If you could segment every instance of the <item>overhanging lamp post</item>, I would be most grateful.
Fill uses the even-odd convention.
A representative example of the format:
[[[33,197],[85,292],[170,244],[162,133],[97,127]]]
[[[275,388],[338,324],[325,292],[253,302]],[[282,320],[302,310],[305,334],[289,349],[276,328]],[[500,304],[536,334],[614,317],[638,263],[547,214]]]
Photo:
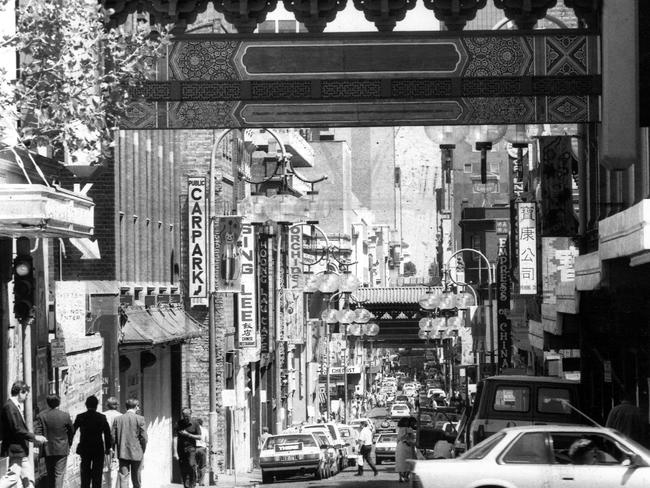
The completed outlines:
[[[470,126],[467,140],[476,150],[481,152],[481,165],[480,169],[481,181],[482,185],[487,183],[487,151],[491,150],[494,143],[500,141],[503,137],[507,129],[507,126],[497,125],[480,125],[476,126]]]

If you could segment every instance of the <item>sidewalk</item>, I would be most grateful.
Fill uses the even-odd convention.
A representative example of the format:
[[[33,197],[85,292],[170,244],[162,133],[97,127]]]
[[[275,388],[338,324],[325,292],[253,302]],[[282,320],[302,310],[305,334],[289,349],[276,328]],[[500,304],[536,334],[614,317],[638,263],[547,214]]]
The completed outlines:
[[[249,473],[241,473],[233,474],[219,473],[216,483],[216,487],[221,488],[249,488],[256,487],[261,484],[261,469],[253,469],[253,471]],[[183,488],[183,484],[170,484],[165,486],[165,488]],[[197,488],[200,488],[197,484]]]

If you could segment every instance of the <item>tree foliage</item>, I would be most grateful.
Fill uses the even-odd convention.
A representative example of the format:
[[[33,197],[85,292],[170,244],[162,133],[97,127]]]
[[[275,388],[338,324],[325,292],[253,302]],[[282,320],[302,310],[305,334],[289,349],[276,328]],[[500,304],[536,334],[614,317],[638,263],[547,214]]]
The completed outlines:
[[[60,158],[66,150],[71,163],[100,163],[110,155],[119,118],[124,114],[130,101],[129,90],[154,74],[156,61],[168,39],[167,33],[161,29],[154,31],[147,23],[139,23],[133,30],[105,28],[110,13],[94,0],[66,0],[55,2],[44,0],[27,0],[17,8],[16,34],[5,35],[0,41],[2,47],[15,49],[20,58],[17,76],[0,72],[0,118],[17,121],[17,138],[20,145],[28,148],[40,144],[48,144],[55,148]],[[0,0],[0,15],[8,15],[6,0]]]

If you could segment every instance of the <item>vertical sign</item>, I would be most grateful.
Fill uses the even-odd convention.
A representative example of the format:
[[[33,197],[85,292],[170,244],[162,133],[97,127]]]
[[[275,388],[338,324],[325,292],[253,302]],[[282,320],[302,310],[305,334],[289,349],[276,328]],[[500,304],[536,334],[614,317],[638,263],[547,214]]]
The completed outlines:
[[[217,275],[217,290],[220,292],[226,292],[235,293],[239,292],[241,285],[242,265],[243,261],[242,256],[242,218],[239,216],[224,216],[219,218],[218,234],[219,236],[219,248],[220,252],[218,265],[219,271]]]
[[[286,339],[289,344],[302,344],[305,342],[304,301],[304,295],[302,290],[297,290],[285,289],[283,295],[283,302],[281,305],[283,308],[283,315],[285,322],[285,327]]]
[[[260,232],[258,242],[257,262],[258,278],[259,314],[260,340],[261,353],[270,353],[269,342],[269,330],[270,318],[269,295],[269,257],[268,236]]]
[[[545,237],[573,236],[577,235],[578,223],[573,210],[572,169],[574,159],[571,146],[571,136],[543,136],[539,137],[541,172],[541,200],[540,221],[541,235]]]
[[[536,212],[535,203],[517,203],[518,225],[519,259],[519,276],[520,294],[537,294],[537,243]]]
[[[302,278],[303,270],[302,266],[303,256],[303,242],[302,225],[294,225],[289,228],[289,260],[288,264],[289,274],[287,286],[288,289],[302,289]]]
[[[190,177],[188,179],[188,230],[189,244],[188,248],[189,270],[189,295],[192,306],[207,304],[207,246],[206,227],[207,223],[206,210],[206,177]]]
[[[241,244],[238,252],[241,264],[240,288],[237,299],[238,301],[238,344],[239,348],[254,348],[257,344],[257,336],[256,317],[257,313],[256,296],[255,263],[255,242],[253,224],[241,223],[241,229],[240,240],[237,242]]]
[[[497,284],[497,302],[498,358],[499,370],[512,367],[512,328],[511,323],[508,317],[510,306],[510,269],[508,255],[507,238],[500,238],[497,259],[497,274],[496,278]]]

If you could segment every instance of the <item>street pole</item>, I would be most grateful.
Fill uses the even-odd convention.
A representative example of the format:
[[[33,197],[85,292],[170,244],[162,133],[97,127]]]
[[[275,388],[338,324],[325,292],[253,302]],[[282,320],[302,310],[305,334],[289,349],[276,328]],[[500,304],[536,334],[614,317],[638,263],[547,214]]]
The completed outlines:
[[[471,252],[475,253],[481,257],[487,266],[488,278],[488,282],[487,327],[489,328],[490,350],[490,361],[493,365],[495,362],[495,343],[493,317],[493,270],[492,265],[486,256],[481,252],[477,250],[469,248],[463,248],[452,253],[447,262],[448,267],[452,259],[459,254],[463,252]],[[459,283],[454,281],[455,284],[465,285],[465,283]],[[480,374],[480,363],[479,365],[479,376]]]
[[[215,297],[216,285],[216,265],[218,261],[215,256],[216,196],[216,185],[221,182],[216,183],[216,157],[217,147],[230,130],[224,130],[215,141],[212,148],[208,176],[209,195],[208,208],[208,230],[207,234],[208,242],[207,271],[208,321],[208,351],[209,373],[209,411],[208,420],[210,449],[208,454],[209,458],[209,485],[216,485],[216,457],[212,454],[217,443],[216,435],[217,419],[217,409],[216,340]],[[236,173],[233,178],[237,178]]]

